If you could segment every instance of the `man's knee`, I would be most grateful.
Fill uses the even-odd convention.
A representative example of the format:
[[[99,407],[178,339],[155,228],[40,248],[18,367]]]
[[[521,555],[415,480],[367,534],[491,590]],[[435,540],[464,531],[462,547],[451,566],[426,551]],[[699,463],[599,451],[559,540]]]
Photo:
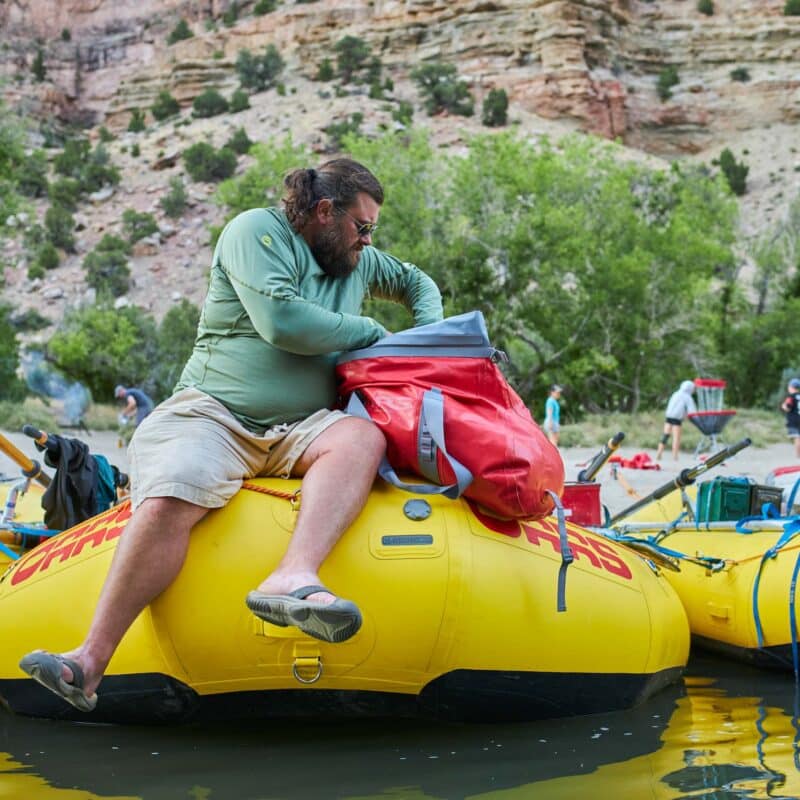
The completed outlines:
[[[144,517],[151,521],[163,519],[172,522],[176,520],[186,521],[191,525],[200,520],[209,510],[179,498],[173,497],[150,497],[144,499],[134,511],[134,515]]]
[[[357,418],[351,418],[353,424],[349,433],[350,441],[362,451],[371,455],[378,459],[382,457],[386,450],[386,440],[384,435],[380,428],[372,422],[368,420]]]

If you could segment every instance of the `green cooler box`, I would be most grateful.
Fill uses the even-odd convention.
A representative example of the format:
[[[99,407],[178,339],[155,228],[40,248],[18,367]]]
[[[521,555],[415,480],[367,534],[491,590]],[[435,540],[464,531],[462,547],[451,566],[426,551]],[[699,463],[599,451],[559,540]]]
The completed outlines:
[[[696,518],[698,522],[736,521],[751,514],[751,501],[753,484],[746,478],[714,478],[716,479],[698,484],[696,512]]]

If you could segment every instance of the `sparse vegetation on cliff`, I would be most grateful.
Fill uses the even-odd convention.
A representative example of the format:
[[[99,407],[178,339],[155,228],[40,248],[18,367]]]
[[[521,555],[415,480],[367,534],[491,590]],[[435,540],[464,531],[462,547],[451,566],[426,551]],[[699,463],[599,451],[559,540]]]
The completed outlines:
[[[660,72],[657,81],[657,90],[659,97],[662,101],[666,101],[672,97],[672,88],[680,83],[680,80],[677,69],[674,65],[669,65]]]
[[[491,89],[485,99],[483,105],[483,109],[482,120],[484,125],[491,127],[499,127],[505,125],[507,121],[508,100],[507,93],[502,89]]]
[[[247,49],[239,50],[235,64],[235,68],[243,88],[260,92],[274,85],[285,65],[284,61],[276,47],[269,44],[261,56],[254,55]]]
[[[213,182],[223,180],[233,174],[236,166],[236,154],[229,148],[223,147],[218,150],[206,142],[200,142],[191,146],[184,151],[183,156],[184,163],[187,173],[196,181]]]
[[[185,19],[181,18],[169,35],[167,39],[167,44],[170,45],[174,44],[179,41],[188,39],[193,37],[194,35]]]
[[[459,79],[455,65],[442,63],[431,63],[416,68],[412,71],[411,75],[423,95],[425,108],[428,114],[432,115],[443,112],[448,112],[463,116],[472,116],[474,105],[473,98],[465,81]]]
[[[746,182],[749,168],[743,161],[738,162],[729,148],[725,148],[720,154],[719,159],[713,163],[717,163],[722,171],[733,193],[737,195],[743,195],[747,190]]]

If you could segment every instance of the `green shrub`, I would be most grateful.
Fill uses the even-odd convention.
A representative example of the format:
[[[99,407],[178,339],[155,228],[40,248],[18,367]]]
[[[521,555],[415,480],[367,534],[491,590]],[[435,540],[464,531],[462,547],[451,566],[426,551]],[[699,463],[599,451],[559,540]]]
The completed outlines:
[[[61,34],[61,40],[67,42],[71,40],[71,33],[69,29],[67,28],[63,28]]]
[[[46,76],[46,68],[44,62],[44,54],[42,48],[38,47],[33,61],[31,67],[31,71],[34,77],[37,82],[43,82]]]
[[[730,77],[733,81],[742,82],[748,82],[751,77],[748,69],[744,67],[737,67],[729,72]]]
[[[354,74],[364,67],[366,61],[370,55],[370,49],[366,42],[361,38],[348,35],[338,41],[333,47],[337,55],[337,72],[343,83],[349,83],[353,78]]]
[[[278,76],[282,71],[285,65],[282,57],[274,45],[268,45],[261,56],[254,56],[249,50],[245,49],[239,51],[235,65],[242,87],[256,91],[261,91],[272,86]]]
[[[800,0],[786,0],[783,10],[783,14],[786,16],[800,16]]]
[[[112,397],[115,384],[120,383],[142,385],[158,359],[155,323],[151,317],[136,307],[117,309],[102,305],[85,308],[68,314],[48,345],[48,354],[55,366],[74,379],[84,383],[95,397]]]
[[[41,279],[45,277],[46,272],[43,266],[34,260],[28,268],[27,272],[27,276],[30,280]]]
[[[185,19],[181,18],[167,38],[167,44],[171,45],[179,41],[188,39],[193,37],[194,35]]]
[[[70,211],[58,205],[51,205],[45,214],[45,226],[49,240],[55,247],[59,247],[68,252],[74,252],[74,240],[73,233],[75,226],[74,219]]]
[[[333,79],[335,75],[332,63],[329,58],[325,58],[319,65],[314,79],[318,81],[327,82]]]
[[[24,383],[18,378],[17,373],[19,365],[19,345],[16,335],[16,331],[11,322],[11,308],[6,305],[0,305],[0,400],[19,401],[26,395],[27,391]]]
[[[379,81],[373,81],[370,85],[368,94],[369,98],[374,99],[384,99],[383,87]]]
[[[216,90],[212,88],[206,90],[196,97],[193,103],[193,116],[199,118],[209,118],[223,113],[228,110],[228,101]]]
[[[110,158],[105,147],[101,142],[91,151],[89,143],[86,139],[70,139],[65,142],[64,149],[54,160],[54,171],[58,174],[77,180],[80,192],[94,192],[106,185],[116,185],[120,179],[119,171],[110,162]]]
[[[183,156],[185,167],[191,178],[196,181],[212,182],[219,181],[231,176],[234,172],[236,167],[236,154],[228,148],[224,147],[217,151],[209,144],[205,142],[200,142],[191,146],[184,151]]]
[[[43,151],[37,149],[28,157],[23,159],[14,169],[14,175],[17,191],[22,195],[33,198],[44,196],[48,191],[47,168],[47,160]]]
[[[392,118],[397,122],[407,127],[411,125],[413,116],[413,106],[409,101],[401,100],[396,108],[392,112]]]
[[[131,113],[131,117],[127,129],[130,132],[140,132],[144,131],[146,127],[145,122],[145,117],[144,112],[137,108],[134,108]]]
[[[222,18],[223,24],[227,27],[231,27],[237,22],[239,11],[237,0],[232,0],[232,1],[228,9],[223,13]]]
[[[17,331],[26,332],[33,332],[44,329],[50,325],[50,321],[37,310],[33,308],[14,314],[11,320],[12,325]]]
[[[139,157],[141,153],[139,144],[136,141],[131,147],[130,153],[132,157],[137,158]]]
[[[473,112],[473,100],[466,83],[457,77],[457,71],[455,65],[438,62],[424,65],[413,70],[411,76],[419,88],[423,96],[426,110],[430,116],[445,111],[464,116],[471,116]]]
[[[77,204],[81,191],[80,182],[73,178],[68,178],[64,177],[52,182],[48,187],[48,196],[51,203],[60,205],[70,211],[75,211],[77,208]]]
[[[746,180],[750,168],[743,162],[737,162],[733,154],[729,148],[725,148],[720,155],[718,163],[731,189],[735,194],[740,196],[746,193]]]
[[[180,109],[178,101],[166,90],[161,90],[150,109],[153,116],[156,120],[161,121],[179,113]]]
[[[241,89],[235,90],[230,99],[229,108],[230,112],[235,113],[248,109],[250,106],[249,97],[247,93]]]
[[[240,127],[233,133],[224,146],[229,148],[239,155],[245,154],[249,151],[253,144],[253,140],[250,140],[244,128]]]
[[[60,262],[60,258],[57,248],[49,241],[45,241],[39,248],[36,254],[34,263],[38,264],[45,270],[50,270],[56,268]]]
[[[122,215],[122,226],[129,243],[132,244],[146,237],[158,232],[158,225],[153,215],[147,212],[138,212],[133,209],[126,209]]]
[[[179,218],[185,210],[187,202],[186,194],[183,182],[178,176],[169,179],[170,190],[160,200],[160,204],[165,213],[171,218]]]
[[[84,192],[95,192],[108,185],[117,185],[120,180],[119,170],[112,164],[107,150],[102,144],[98,144],[90,153],[81,175],[81,187]]]
[[[672,87],[677,85],[680,81],[676,66],[670,65],[660,71],[657,82],[657,91],[662,102],[668,100],[672,95]]]
[[[62,150],[55,158],[53,162],[54,171],[58,174],[71,178],[80,179],[89,156],[91,149],[89,141],[84,138],[76,138],[66,140]]]
[[[192,351],[196,337],[200,309],[184,298],[167,312],[158,328],[156,340],[158,357],[151,374],[154,385],[154,394],[158,397],[165,397],[170,395]]]
[[[107,252],[116,250],[121,251],[127,255],[131,254],[131,246],[127,241],[116,235],[105,233],[99,243],[95,246],[94,250],[100,252]]]
[[[277,6],[276,0],[258,0],[253,9],[253,13],[258,16],[264,15],[275,10]]]
[[[99,136],[100,142],[104,143],[108,143],[114,141],[115,137],[105,126],[101,126],[98,132]]]
[[[507,93],[502,89],[491,89],[484,100],[483,106],[482,121],[485,126],[494,127],[499,127],[504,126],[507,122],[508,98]]]
[[[362,112],[355,112],[348,119],[328,125],[324,130],[330,138],[332,147],[337,148],[341,147],[342,142],[345,136],[349,134],[357,135],[364,118]]]
[[[87,284],[95,289],[99,295],[109,294],[116,297],[124,294],[129,290],[130,272],[128,264],[127,244],[124,249],[104,249],[98,246],[88,253],[83,262]],[[119,237],[108,237],[116,240]]]
[[[713,15],[715,10],[713,0],[697,0],[697,11],[703,14],[709,16]]]

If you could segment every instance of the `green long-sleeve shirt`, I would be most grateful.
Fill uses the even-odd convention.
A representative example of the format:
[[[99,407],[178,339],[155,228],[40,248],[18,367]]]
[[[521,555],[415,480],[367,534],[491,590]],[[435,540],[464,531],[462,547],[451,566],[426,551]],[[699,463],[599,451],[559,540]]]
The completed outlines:
[[[363,300],[370,294],[402,303],[411,311],[418,326],[442,319],[441,295],[434,282],[418,268],[371,247],[364,247],[355,272],[344,278],[331,278],[319,267],[303,237],[294,232],[282,211],[271,209],[253,209],[237,216],[224,228],[214,252],[209,288],[200,319],[194,350],[175,389],[196,388],[220,400],[247,428],[258,432],[271,425],[297,421],[335,402],[334,366],[339,352],[369,346],[387,333],[374,319],[360,315]]]

